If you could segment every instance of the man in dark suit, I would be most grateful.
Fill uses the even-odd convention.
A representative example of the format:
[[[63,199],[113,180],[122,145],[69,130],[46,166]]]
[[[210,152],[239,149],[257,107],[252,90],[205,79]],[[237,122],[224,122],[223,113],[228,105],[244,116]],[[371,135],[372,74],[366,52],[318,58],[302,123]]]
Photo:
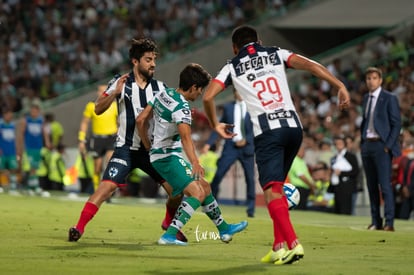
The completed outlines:
[[[234,125],[233,131],[238,134],[232,139],[225,139],[221,155],[217,162],[217,171],[211,183],[211,185],[213,196],[217,198],[220,183],[232,165],[238,160],[239,160],[243,168],[246,182],[246,193],[247,215],[250,217],[254,217],[255,207],[255,199],[254,162],[254,156],[253,129],[249,113],[247,113],[245,103],[235,89],[234,92],[235,101],[224,105],[221,122]],[[215,145],[219,136],[214,130],[210,136],[203,149],[203,152],[207,152],[211,146]]]
[[[369,195],[372,222],[367,228],[371,230],[379,230],[394,231],[394,197],[391,182],[392,158],[401,155],[401,150],[399,144],[399,136],[401,128],[401,120],[399,103],[397,97],[382,88],[382,73],[379,68],[371,67],[366,70],[365,77],[366,83],[369,93],[365,95],[363,102],[363,119],[361,125],[361,155],[366,178]],[[381,196],[384,202],[384,208],[385,224],[383,225],[380,208]]]

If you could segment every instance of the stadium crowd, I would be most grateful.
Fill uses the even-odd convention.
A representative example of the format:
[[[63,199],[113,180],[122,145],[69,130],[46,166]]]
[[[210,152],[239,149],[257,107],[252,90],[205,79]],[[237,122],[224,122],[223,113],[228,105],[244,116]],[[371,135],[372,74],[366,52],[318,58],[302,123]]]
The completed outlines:
[[[180,50],[192,46],[198,41],[216,37],[237,25],[259,17],[265,12],[283,13],[285,6],[299,0],[261,0],[253,1],[231,0],[222,1],[212,0],[197,1],[183,0],[143,1],[112,0],[64,1],[60,0],[32,1],[8,0],[0,2],[0,30],[2,34],[2,40],[0,44],[1,94],[1,108],[5,105],[15,111],[28,111],[33,98],[42,101],[71,91],[88,83],[101,79],[119,68],[127,56],[125,44],[135,37],[152,37],[158,43],[161,56],[166,58]]]

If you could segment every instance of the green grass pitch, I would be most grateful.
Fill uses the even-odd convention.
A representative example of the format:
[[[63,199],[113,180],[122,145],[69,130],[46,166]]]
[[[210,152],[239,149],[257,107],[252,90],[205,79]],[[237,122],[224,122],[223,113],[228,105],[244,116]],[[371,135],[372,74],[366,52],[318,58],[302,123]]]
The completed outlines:
[[[291,219],[305,250],[305,257],[299,262],[292,265],[278,266],[260,263],[260,258],[268,252],[272,243],[272,225],[266,209],[261,207],[257,209],[256,217],[248,219],[249,225],[245,231],[235,235],[231,243],[226,244],[216,239],[215,226],[199,209],[184,229],[190,244],[186,247],[160,246],[155,243],[162,233],[160,226],[165,210],[162,202],[145,203],[141,200],[124,198],[116,199],[110,204],[104,204],[93,220],[89,223],[83,236],[77,243],[67,242],[67,229],[76,223],[84,202],[65,199],[62,195],[52,194],[52,198],[28,197],[18,197],[0,193],[0,274],[150,274],[154,275],[175,274],[302,274],[414,274],[414,224],[412,220],[395,222],[396,232],[370,231],[365,229],[369,221],[369,217],[342,216],[312,212],[291,211]],[[222,206],[222,212],[228,222],[237,222],[246,219],[245,208],[240,206]]]

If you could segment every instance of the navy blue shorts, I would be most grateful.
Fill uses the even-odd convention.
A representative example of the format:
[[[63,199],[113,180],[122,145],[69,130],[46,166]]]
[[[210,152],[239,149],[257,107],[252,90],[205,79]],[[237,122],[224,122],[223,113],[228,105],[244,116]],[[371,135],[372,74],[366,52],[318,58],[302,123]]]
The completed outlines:
[[[263,189],[264,190],[270,187],[269,182],[275,181],[284,182],[294,159],[301,145],[303,137],[302,129],[300,127],[292,128],[284,127],[266,131],[256,137],[254,141],[255,147],[256,161],[258,169],[259,178],[259,182]]]
[[[103,175],[102,180],[105,181],[110,181],[119,185],[125,184],[125,181],[128,175],[133,169],[138,168],[146,173],[156,182],[160,183],[164,181],[163,179],[150,163],[149,154],[145,149],[135,150],[130,150],[129,148],[121,147],[116,147],[112,156],[108,163]]]

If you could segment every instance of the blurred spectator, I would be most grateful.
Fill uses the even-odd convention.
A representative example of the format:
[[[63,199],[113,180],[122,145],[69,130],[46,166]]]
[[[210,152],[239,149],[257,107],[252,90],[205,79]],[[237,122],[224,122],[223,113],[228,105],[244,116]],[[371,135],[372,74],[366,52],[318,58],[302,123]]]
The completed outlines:
[[[0,187],[4,185],[8,188],[10,194],[17,194],[18,184],[18,179],[17,175],[18,171],[18,163],[16,149],[16,127],[13,121],[13,113],[11,109],[6,108],[2,110],[2,118],[0,118]],[[6,182],[1,181],[5,178]]]
[[[24,114],[28,114],[32,108],[33,105],[40,106],[40,109],[42,109],[42,104],[43,106],[41,99],[36,95],[34,90],[29,88],[21,88],[18,93],[21,98],[21,107],[22,105],[21,112]]]
[[[85,68],[85,66],[82,60],[80,59],[76,59],[73,64],[73,65],[69,74],[69,81],[73,83],[75,87],[80,87],[85,84],[87,83],[90,78],[90,76],[88,72]]]
[[[402,67],[407,65],[408,61],[408,54],[407,50],[403,41],[399,40],[394,36],[390,36],[388,40],[392,43],[389,49],[390,58],[393,60],[397,60],[399,62],[399,66]]]
[[[334,202],[334,194],[330,192],[329,188],[330,186],[330,172],[328,167],[326,163],[319,161],[312,170],[312,176],[315,182],[315,188],[314,193],[310,194],[308,201],[308,210],[318,211],[325,212],[333,212]]]
[[[85,152],[83,153],[79,152],[76,160],[75,165],[78,175],[78,179],[80,183],[80,193],[85,193],[90,195],[93,194],[94,190],[93,180],[94,170],[94,160],[92,154]]]
[[[344,79],[342,76],[342,62],[340,58],[334,58],[331,63],[326,66],[329,71],[336,77],[342,81],[344,81]],[[321,81],[321,85],[320,85],[322,92],[330,92],[331,87],[330,87],[329,83],[325,81]]]
[[[336,155],[331,160],[331,168],[332,172],[331,177],[331,183],[335,201],[334,212],[338,214],[344,214],[351,215],[353,208],[353,195],[357,189],[357,183],[359,171],[359,166],[357,158],[355,154],[347,150],[345,137],[341,136],[334,137],[334,142],[336,150]]]
[[[303,144],[305,149],[304,156],[305,163],[312,168],[318,163],[319,155],[319,149],[318,144],[314,136],[310,134],[305,134],[303,140]]]
[[[65,94],[73,90],[74,89],[74,85],[73,84],[68,78],[65,72],[61,71],[55,75],[55,78],[53,82],[52,87],[53,94],[57,96]]]
[[[216,37],[217,33],[217,29],[215,28],[215,24],[210,24],[210,19],[206,17],[202,20],[202,24],[198,25],[196,29],[195,28],[194,37],[198,40],[207,39],[211,38]]]
[[[65,89],[72,90],[84,84],[91,77],[96,80],[106,76],[110,70],[122,64],[126,54],[118,51],[124,47],[124,43],[134,37],[150,36],[158,41],[160,50],[165,54],[171,55],[178,50],[189,46],[208,37],[213,37],[247,20],[251,20],[260,15],[255,13],[254,2],[244,1],[214,1],[210,0],[198,1],[184,0],[140,1],[113,1],[2,1],[1,30],[5,38],[0,46],[0,70],[10,71],[7,75],[16,75],[12,82],[18,91],[22,88],[33,89],[35,95],[44,100],[63,93]],[[62,74],[73,84],[53,89],[54,94],[48,92],[49,80],[54,78],[56,83],[61,82]],[[285,4],[281,0],[266,4],[267,11],[280,8]],[[114,41],[109,34],[116,33],[120,39]],[[215,18],[212,14],[220,15]],[[49,75],[50,79],[43,77]],[[11,97],[19,97],[19,94]]]
[[[329,92],[325,92],[321,91],[319,92],[318,93],[318,103],[316,109],[316,110],[318,117],[322,119],[326,117],[330,112],[331,108],[331,104]]]
[[[353,64],[357,65],[359,69],[360,68],[363,71],[371,64],[375,57],[374,53],[371,48],[367,47],[365,41],[362,41],[357,45],[355,54],[353,58],[354,58]]]
[[[328,164],[330,167],[332,157],[336,154],[335,153],[332,149],[332,145],[331,140],[327,138],[322,138],[324,139],[320,141],[319,146],[319,155],[318,160]]]
[[[61,144],[59,144],[56,149],[51,152],[49,167],[50,168],[48,176],[51,187],[51,190],[55,190],[62,191],[64,190],[64,185],[66,170],[65,161],[64,163],[63,155],[65,152],[65,146]]]
[[[222,152],[217,162],[217,170],[211,183],[211,192],[215,198],[219,198],[219,187],[225,175],[234,164],[239,161],[244,172],[244,177],[246,185],[246,197],[247,213],[248,217],[254,217],[255,209],[255,200],[256,196],[255,191],[254,158],[253,125],[250,119],[250,115],[246,110],[246,103],[241,97],[239,93],[234,89],[233,91],[234,101],[228,103],[223,106],[223,113],[220,122],[234,125],[233,132],[237,135],[230,139],[225,139]],[[210,136],[201,151],[203,154],[207,154],[211,147],[215,147],[220,137],[216,131],[212,131]]]
[[[41,83],[39,89],[39,96],[41,100],[45,100],[49,99],[53,97],[52,84],[50,77],[50,75],[44,75],[41,79]]]
[[[19,107],[19,105],[17,99],[17,94],[16,87],[10,83],[10,80],[8,76],[4,75],[1,79],[0,88],[0,97],[1,103],[0,110],[4,108],[5,109],[9,109],[12,111],[17,111]]]
[[[207,152],[201,152],[203,153],[199,155],[199,161],[205,170],[205,174],[204,177],[207,182],[211,184],[213,180],[217,170],[217,162],[219,158],[219,156],[216,152],[216,146],[214,145],[209,148]]]
[[[302,144],[293,162],[288,174],[288,181],[292,184],[299,190],[300,194],[300,200],[299,204],[294,209],[302,210],[306,210],[307,208],[309,195],[315,193],[315,184],[308,167],[303,158],[304,157],[305,149],[304,145]]]
[[[356,181],[356,188],[353,193],[352,198],[352,215],[356,215],[356,205],[358,194],[358,193],[363,191],[364,189],[364,179],[365,177],[364,172],[362,166],[362,161],[360,151],[360,146],[359,148],[360,141],[355,139],[352,135],[348,135],[346,136],[345,137],[346,147],[347,151],[352,152],[357,158],[358,162],[359,172]]]
[[[382,59],[386,58],[389,56],[389,52],[392,45],[392,44],[388,36],[386,35],[382,35],[384,36],[381,36],[376,44],[376,50],[379,58]]]
[[[414,138],[410,137],[405,140],[403,136],[401,139],[402,147],[402,155],[398,157],[393,158],[392,167],[392,182],[394,194],[395,204],[395,217],[402,219],[409,219],[411,212],[414,208],[414,195],[413,197],[414,191],[413,187],[414,181],[414,161],[413,163],[414,155]]]
[[[57,149],[58,145],[62,143],[63,139],[64,131],[63,127],[60,122],[56,121],[53,113],[46,113],[44,117],[45,117],[44,127],[45,137],[45,144],[50,150],[55,149]]]
[[[16,142],[17,147],[16,150],[19,163],[22,168],[27,160],[28,170],[25,170],[26,174],[22,182],[24,187],[26,187],[32,194],[33,190],[40,194],[39,183],[37,173],[41,159],[41,150],[44,146],[44,120],[42,114],[41,107],[34,103],[31,104],[29,114],[21,118],[17,129]]]
[[[40,79],[44,76],[50,75],[50,65],[47,60],[46,56],[41,55],[40,59],[39,61],[35,63],[34,68],[35,73],[36,73],[35,77]]]

